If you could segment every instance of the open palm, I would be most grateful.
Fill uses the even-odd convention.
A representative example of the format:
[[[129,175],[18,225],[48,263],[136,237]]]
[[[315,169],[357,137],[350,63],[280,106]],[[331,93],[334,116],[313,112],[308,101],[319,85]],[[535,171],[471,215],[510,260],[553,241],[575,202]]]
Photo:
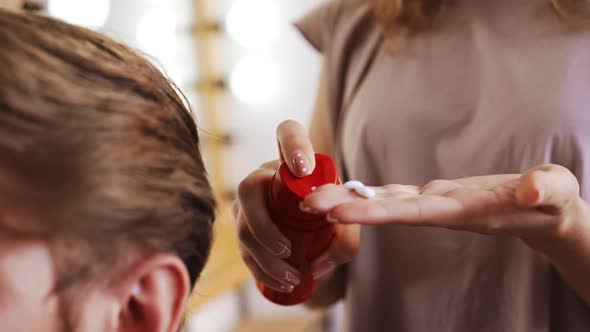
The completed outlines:
[[[378,193],[373,199],[365,199],[344,187],[332,185],[321,187],[305,199],[302,208],[319,213],[328,213],[329,219],[333,222],[345,224],[396,224],[439,227],[489,234],[502,234],[527,237],[554,233],[567,222],[567,207],[579,197],[579,187],[576,178],[565,168],[555,165],[541,165],[522,174],[494,175],[451,180],[435,180],[422,187],[395,184],[372,188]]]

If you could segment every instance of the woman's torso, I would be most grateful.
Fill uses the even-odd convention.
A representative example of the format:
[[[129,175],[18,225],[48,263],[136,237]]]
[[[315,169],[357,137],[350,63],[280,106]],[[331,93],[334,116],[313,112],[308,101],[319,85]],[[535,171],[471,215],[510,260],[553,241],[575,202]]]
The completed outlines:
[[[590,176],[583,177],[590,169],[590,32],[566,28],[552,15],[544,1],[503,1],[496,2],[474,1],[448,13],[440,28],[434,32],[418,35],[408,40],[397,38],[397,50],[393,56],[385,45],[381,44],[373,62],[341,119],[341,151],[349,176],[372,185],[395,183],[422,185],[433,179],[450,179],[487,174],[518,173],[541,163],[558,163],[571,169],[581,182],[582,195],[590,196]],[[363,228],[360,255],[350,267],[347,297],[350,331],[397,331],[401,332],[444,331],[590,331],[590,310],[563,283],[547,261],[516,239],[486,236],[439,229],[380,226]]]

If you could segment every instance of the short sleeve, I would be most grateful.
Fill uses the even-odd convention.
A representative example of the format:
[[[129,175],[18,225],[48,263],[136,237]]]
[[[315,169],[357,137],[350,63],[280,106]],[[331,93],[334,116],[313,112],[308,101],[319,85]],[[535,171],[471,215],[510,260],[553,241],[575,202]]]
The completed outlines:
[[[327,0],[301,18],[294,22],[294,26],[298,29],[306,40],[317,50],[321,53],[324,53],[329,46],[330,41],[333,39],[338,18],[341,10],[343,0]]]

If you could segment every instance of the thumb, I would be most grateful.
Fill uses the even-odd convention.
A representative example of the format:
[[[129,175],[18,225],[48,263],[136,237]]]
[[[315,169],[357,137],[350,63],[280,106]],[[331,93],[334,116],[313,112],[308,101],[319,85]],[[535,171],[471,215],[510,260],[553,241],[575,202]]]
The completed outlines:
[[[315,153],[313,147],[306,130],[302,125],[295,121],[291,120],[288,120],[283,122],[277,127],[276,134],[279,147],[280,157],[282,162],[286,162],[292,174],[299,177],[303,177],[312,173],[315,167]]]
[[[565,167],[553,164],[545,164],[533,168],[527,171],[521,178],[521,180],[516,190],[516,199],[519,206],[526,208],[549,206],[560,209],[578,197],[580,191],[579,184],[575,176]]]

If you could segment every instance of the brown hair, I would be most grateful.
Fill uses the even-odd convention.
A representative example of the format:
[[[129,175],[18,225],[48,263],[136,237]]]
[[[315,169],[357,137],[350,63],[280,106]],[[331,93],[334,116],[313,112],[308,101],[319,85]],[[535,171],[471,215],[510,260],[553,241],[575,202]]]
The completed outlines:
[[[431,28],[435,20],[440,13],[451,0],[368,0],[372,1],[375,17],[386,33],[386,35],[391,35],[390,30],[395,27],[404,28],[411,32],[419,32]],[[568,22],[580,25],[590,25],[590,7],[587,0],[547,0],[548,7],[550,5],[557,14]]]
[[[168,252],[178,254],[186,264],[193,282],[197,279],[208,257],[215,204],[200,153],[197,129],[193,117],[174,86],[156,68],[130,49],[100,34],[46,17],[0,11],[0,170],[15,174],[30,190],[17,202],[37,214],[38,225],[32,228],[25,225],[2,225],[17,231],[35,232],[51,241],[55,248],[59,277],[58,292],[81,280],[107,278],[107,269],[112,269],[131,245],[153,252]]]

